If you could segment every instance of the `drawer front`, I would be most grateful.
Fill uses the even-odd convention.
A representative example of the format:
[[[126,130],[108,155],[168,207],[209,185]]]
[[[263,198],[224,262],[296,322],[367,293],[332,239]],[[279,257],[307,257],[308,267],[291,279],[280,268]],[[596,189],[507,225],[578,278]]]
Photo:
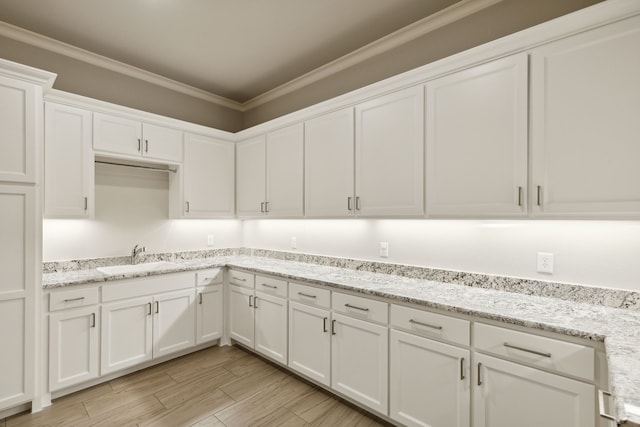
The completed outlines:
[[[470,345],[470,322],[468,321],[417,309],[395,305],[391,304],[391,325],[396,328],[403,329],[417,335],[436,338],[467,346]]]
[[[198,287],[211,285],[223,283],[223,270],[220,268],[209,269],[196,272],[196,282]]]
[[[254,276],[253,274],[240,271],[236,270],[229,270],[229,283],[240,286],[253,289],[254,287]]]
[[[529,363],[537,366],[593,381],[595,374],[595,352],[593,348],[546,337],[539,336],[527,333],[479,323],[474,323],[474,340],[476,349],[504,357],[516,361]]]
[[[50,293],[49,300],[49,311],[55,311],[98,304],[99,302],[99,294],[98,287],[93,288],[75,289],[63,291],[55,291]]]
[[[300,302],[309,305],[326,308],[330,308],[331,304],[331,292],[327,289],[322,289],[297,283],[289,283],[289,296],[290,300]]]
[[[384,302],[337,292],[333,292],[332,297],[332,307],[335,312],[342,313],[353,317],[381,323],[388,323],[388,304]]]
[[[258,275],[255,275],[255,287],[256,291],[258,291],[276,296],[283,298],[287,298],[287,289],[288,289],[286,281]]]

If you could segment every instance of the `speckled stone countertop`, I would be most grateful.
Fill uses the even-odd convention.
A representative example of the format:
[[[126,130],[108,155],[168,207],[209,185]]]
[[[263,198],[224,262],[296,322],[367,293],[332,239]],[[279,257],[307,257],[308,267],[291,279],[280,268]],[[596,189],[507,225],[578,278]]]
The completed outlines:
[[[172,260],[178,267],[146,273],[110,276],[93,269],[43,274],[43,287],[53,288],[91,283],[98,283],[135,277],[224,266],[239,268],[253,272],[270,274],[293,280],[301,280],[337,289],[344,289],[467,315],[603,342],[606,350],[611,385],[618,421],[627,426],[640,426],[640,311],[607,307],[552,298],[467,286],[329,266],[251,256],[236,256],[232,255],[204,259]]]

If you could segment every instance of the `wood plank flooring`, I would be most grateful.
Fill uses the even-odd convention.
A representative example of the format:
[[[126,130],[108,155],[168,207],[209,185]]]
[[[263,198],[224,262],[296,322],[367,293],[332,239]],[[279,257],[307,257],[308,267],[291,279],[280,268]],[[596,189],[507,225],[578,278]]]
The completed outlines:
[[[36,414],[24,413],[0,420],[0,427],[57,426],[179,426],[210,427],[281,426],[294,427],[301,426],[362,427],[390,425],[270,363],[238,347],[212,347],[96,386],[55,400],[51,406]]]

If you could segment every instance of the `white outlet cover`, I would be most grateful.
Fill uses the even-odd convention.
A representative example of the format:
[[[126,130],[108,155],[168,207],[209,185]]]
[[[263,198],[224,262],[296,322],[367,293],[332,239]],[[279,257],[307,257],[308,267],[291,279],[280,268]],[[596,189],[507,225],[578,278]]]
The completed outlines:
[[[379,245],[379,256],[384,258],[388,258],[389,254],[389,243],[387,242],[380,242]]]
[[[213,246],[214,244],[214,235],[210,235],[212,234],[208,235],[207,236],[207,245],[209,246]]]
[[[553,273],[554,265],[554,253],[537,253],[537,271],[542,273],[546,273],[550,274]]]
[[[297,249],[297,238],[295,237],[291,237],[291,249]]]

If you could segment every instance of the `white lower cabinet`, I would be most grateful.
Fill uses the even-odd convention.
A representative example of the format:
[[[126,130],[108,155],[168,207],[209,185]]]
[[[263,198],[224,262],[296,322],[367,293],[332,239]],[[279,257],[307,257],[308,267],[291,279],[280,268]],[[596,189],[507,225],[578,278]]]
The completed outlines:
[[[310,306],[296,302],[289,302],[289,367],[294,370],[326,386],[330,386],[331,362],[331,337],[329,329],[331,318],[329,310]]]
[[[223,285],[220,285],[197,288],[196,317],[196,344],[200,344],[220,338],[223,334],[223,309]]]
[[[390,417],[406,426],[437,427],[444,426],[457,427],[470,427],[470,421],[470,350],[464,349],[393,329],[390,334]]]
[[[253,308],[253,298],[254,290],[234,285],[229,285],[229,325],[230,337],[240,343],[250,348],[254,348],[254,340],[255,312]]]
[[[475,354],[475,362],[477,378],[474,393],[474,410],[473,417],[474,427],[510,427],[514,426],[525,427],[595,427],[595,389],[593,385],[582,382],[482,354]]]
[[[332,342],[332,351],[331,384],[333,389],[382,414],[387,414],[388,406],[388,327],[334,313],[331,324]]]
[[[256,292],[254,299],[255,319],[255,350],[264,355],[283,364],[287,364],[287,299],[281,298],[261,292]]]
[[[98,377],[99,373],[99,320],[98,305],[68,310],[51,314],[49,320],[49,390],[54,391]]]
[[[194,291],[190,289],[178,291],[164,294],[154,297],[154,303],[155,309],[153,319],[153,357],[157,357],[191,347],[195,345],[195,328]]]

